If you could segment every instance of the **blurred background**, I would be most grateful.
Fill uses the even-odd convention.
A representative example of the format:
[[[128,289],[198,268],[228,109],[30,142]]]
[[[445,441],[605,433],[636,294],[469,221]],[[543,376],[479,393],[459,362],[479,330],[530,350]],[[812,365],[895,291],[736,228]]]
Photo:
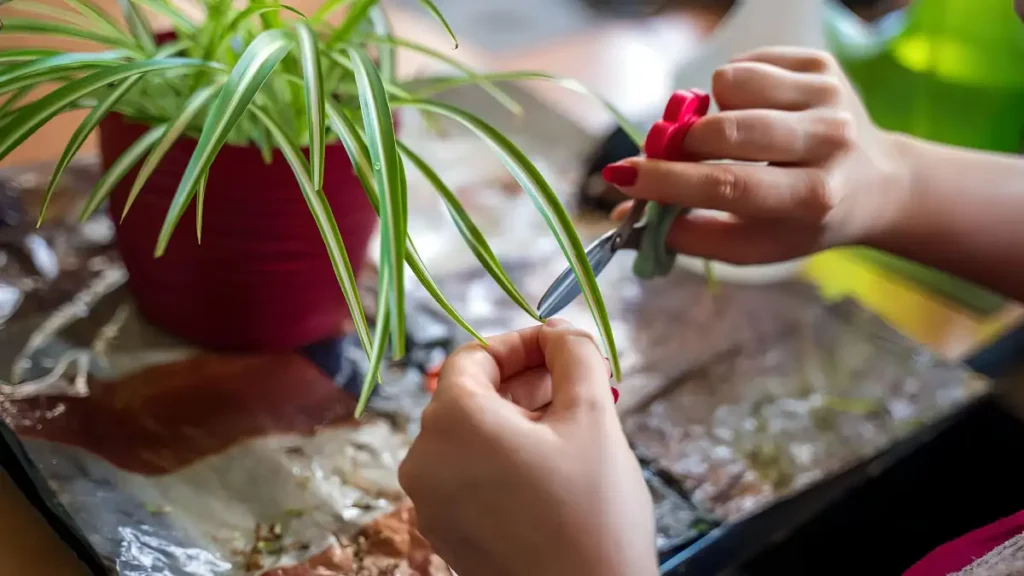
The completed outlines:
[[[766,43],[807,45],[831,50],[859,90],[875,123],[935,141],[981,149],[1014,153],[1024,152],[1024,32],[1009,0],[449,0],[435,0],[461,41],[458,49],[416,0],[383,0],[397,34],[451,55],[475,69],[496,72],[532,69],[579,81],[645,129],[656,119],[672,90],[707,86],[711,71],[732,53]],[[688,573],[702,573],[700,561],[719,567],[729,555],[750,560],[739,573],[762,574],[795,573],[894,573],[945,539],[1024,506],[1014,489],[1023,479],[1005,445],[1024,439],[1024,427],[1016,417],[1020,401],[1008,406],[981,403],[963,408],[941,429],[920,433],[914,446],[892,447],[882,455],[899,464],[879,478],[867,457],[856,474],[758,517],[715,545],[714,554],[704,555],[689,541],[665,549],[666,574],[679,567],[670,560],[678,552],[695,563]],[[801,263],[800,275],[827,301],[849,298],[927,352],[951,364],[967,363],[976,371],[996,379],[1013,378],[1022,358],[1024,308],[980,287],[885,254],[859,248],[828,251]],[[605,215],[620,197],[593,178],[605,164],[637,153],[599,101],[552,84],[532,83],[520,87],[527,119],[518,124],[479,102],[479,94],[453,94],[448,98],[477,111],[520,140],[531,155],[556,166],[554,179],[585,231],[608,226]],[[0,163],[0,168],[29,172],[55,161],[87,111],[63,113]],[[500,219],[512,220],[503,196],[466,193],[467,206],[491,217],[487,231],[497,245],[507,241],[510,255],[522,251],[524,233],[506,238]],[[486,192],[507,191],[494,184],[495,162],[480,161],[479,150],[464,153],[457,139],[447,161],[440,150],[432,158],[454,182],[470,167],[487,172]],[[399,51],[398,76],[406,81],[446,71],[442,64],[411,51]],[[414,208],[410,234],[431,234],[443,210],[432,195],[430,201]],[[424,243],[423,254],[432,270],[450,263],[450,237]],[[869,542],[872,552],[838,570],[833,562],[852,538]],[[38,534],[0,524],[0,537],[34,547]],[[28,46],[26,39],[0,31],[0,49]],[[89,43],[62,40],[30,45],[88,50]],[[915,522],[916,536],[905,533],[909,519],[937,518],[927,530]],[[289,4],[308,14],[321,5],[320,0],[295,0]],[[748,300],[772,308],[772,297],[750,291]],[[661,373],[649,367],[643,377],[679,378],[668,367]],[[736,317],[756,317],[762,309],[737,307]],[[83,147],[81,157],[96,155],[95,135]],[[111,13],[118,13],[117,0],[96,0]],[[2,17],[17,14],[18,0],[4,7]],[[417,127],[411,123],[401,129],[414,141]],[[741,333],[748,327],[741,323],[720,330]],[[704,336],[703,327],[690,326],[690,335]],[[33,92],[35,98],[49,90],[44,84]],[[790,539],[776,538],[782,524]]]

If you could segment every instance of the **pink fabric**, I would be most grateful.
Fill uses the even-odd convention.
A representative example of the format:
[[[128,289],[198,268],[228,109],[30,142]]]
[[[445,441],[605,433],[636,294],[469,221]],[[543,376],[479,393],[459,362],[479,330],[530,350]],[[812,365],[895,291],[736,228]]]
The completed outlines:
[[[905,576],[943,576],[960,571],[1012,538],[1024,532],[1024,510],[1013,515],[973,531],[935,549],[903,574]]]

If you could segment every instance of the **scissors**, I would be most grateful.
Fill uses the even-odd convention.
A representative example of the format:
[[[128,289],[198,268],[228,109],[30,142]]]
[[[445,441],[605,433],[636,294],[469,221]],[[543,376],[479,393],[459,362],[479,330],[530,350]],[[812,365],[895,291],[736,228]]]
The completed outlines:
[[[690,209],[679,206],[668,206],[644,200],[636,200],[626,218],[619,227],[601,236],[587,248],[586,255],[595,276],[600,274],[620,250],[634,250],[637,254],[633,269],[636,276],[646,279],[667,275],[676,261],[676,253],[666,246],[666,237],[675,219]],[[709,111],[710,96],[700,90],[683,90],[674,93],[667,104],[661,120],[654,124],[645,140],[644,153],[649,158],[680,161],[683,142],[690,128]],[[555,280],[542,297],[538,305],[538,313],[542,319],[550,318],[561,311],[579,296],[582,290],[571,267],[567,267]]]

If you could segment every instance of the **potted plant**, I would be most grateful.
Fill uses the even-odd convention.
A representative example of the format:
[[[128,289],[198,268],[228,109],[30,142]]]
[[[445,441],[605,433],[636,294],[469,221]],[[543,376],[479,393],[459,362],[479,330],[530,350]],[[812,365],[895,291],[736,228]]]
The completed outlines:
[[[0,161],[52,118],[70,109],[90,110],[60,156],[45,196],[40,221],[62,172],[93,129],[99,129],[103,172],[81,215],[84,220],[106,204],[117,226],[117,241],[140,312],[155,325],[200,345],[232,349],[289,349],[338,333],[349,318],[372,362],[358,411],[362,411],[387,348],[396,360],[403,356],[405,265],[454,321],[482,341],[439,292],[407,235],[406,166],[421,171],[441,195],[468,246],[502,289],[535,319],[539,316],[510,281],[484,238],[437,172],[396,138],[393,110],[405,107],[445,117],[467,126],[495,151],[540,210],[579,279],[618,377],[619,369],[607,313],[583,247],[568,214],[538,170],[510,140],[479,117],[430,98],[439,89],[476,82],[509,107],[516,106],[495,82],[552,78],[538,73],[476,74],[447,55],[394,35],[376,0],[328,0],[311,17],[271,0],[235,6],[228,0],[206,0],[202,18],[193,19],[169,0],[121,0],[122,19],[116,19],[88,0],[66,0],[66,9],[26,2],[12,5],[33,14],[26,18],[5,17],[5,34],[54,35],[95,41],[109,48],[95,53],[13,48],[0,51],[0,95],[8,96],[0,111]],[[368,326],[355,281],[379,215],[381,235],[378,302],[374,330]],[[402,84],[393,73],[397,48],[417,50],[450,63],[460,74],[436,80]],[[154,35],[144,12],[156,13],[173,24],[173,32]],[[30,89],[44,81],[57,87],[35,102],[21,103]],[[420,0],[453,37],[451,30],[431,0]],[[327,16],[343,5],[349,10],[337,24],[327,23]]]

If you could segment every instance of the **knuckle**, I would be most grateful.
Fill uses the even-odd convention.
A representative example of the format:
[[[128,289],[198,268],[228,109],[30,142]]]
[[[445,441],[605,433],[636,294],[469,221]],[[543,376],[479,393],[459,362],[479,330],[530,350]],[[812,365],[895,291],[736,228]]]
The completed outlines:
[[[838,77],[832,76],[821,76],[819,89],[820,95],[820,105],[831,107],[838,106],[843,100],[844,87],[842,82]]]
[[[725,207],[733,206],[742,202],[745,191],[743,182],[736,172],[724,166],[720,166],[706,173],[704,186],[715,201],[716,206],[708,206],[708,208]]]
[[[852,113],[845,111],[838,111],[826,116],[826,133],[834,149],[847,150],[854,146],[857,136],[857,123]]]
[[[826,216],[833,206],[834,191],[837,186],[833,178],[827,170],[807,170],[806,175],[807,181],[804,202],[806,211],[812,216],[818,218]]]
[[[723,146],[730,149],[735,148],[742,144],[744,136],[741,132],[741,126],[736,116],[731,114],[718,114],[708,118],[712,123],[713,133],[717,134],[718,138]]]
[[[807,59],[808,69],[814,72],[824,73],[831,72],[838,69],[838,64],[832,54],[826,51],[816,50],[808,52]]]

